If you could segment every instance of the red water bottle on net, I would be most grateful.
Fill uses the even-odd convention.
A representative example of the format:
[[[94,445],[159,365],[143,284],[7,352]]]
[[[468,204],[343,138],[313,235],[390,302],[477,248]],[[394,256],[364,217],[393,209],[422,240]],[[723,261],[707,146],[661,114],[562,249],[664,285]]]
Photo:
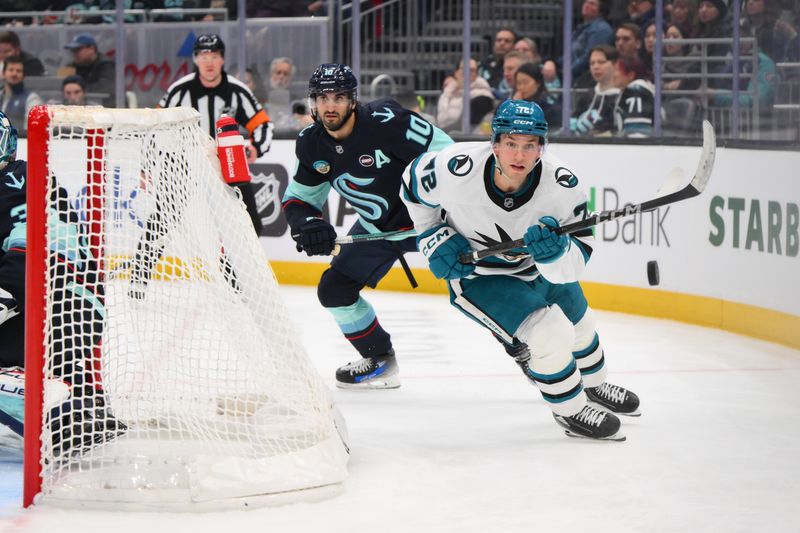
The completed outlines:
[[[228,184],[234,184],[247,183],[251,181],[245,150],[245,141],[239,130],[239,126],[233,118],[223,114],[216,122],[216,134],[218,155],[224,180]]]

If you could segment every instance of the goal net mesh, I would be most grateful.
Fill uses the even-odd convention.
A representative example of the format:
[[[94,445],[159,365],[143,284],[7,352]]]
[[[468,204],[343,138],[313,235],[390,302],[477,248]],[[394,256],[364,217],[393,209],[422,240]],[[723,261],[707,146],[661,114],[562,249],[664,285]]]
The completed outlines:
[[[221,182],[215,146],[199,127],[199,116],[193,109],[119,110],[51,106],[47,146],[30,146],[29,150],[44,150],[48,162],[46,223],[45,314],[41,363],[44,373],[43,427],[41,434],[41,499],[48,500],[131,503],[154,507],[230,500],[339,484],[346,475],[347,454],[341,425],[329,392],[310,361],[289,319],[273,273],[237,192]]]

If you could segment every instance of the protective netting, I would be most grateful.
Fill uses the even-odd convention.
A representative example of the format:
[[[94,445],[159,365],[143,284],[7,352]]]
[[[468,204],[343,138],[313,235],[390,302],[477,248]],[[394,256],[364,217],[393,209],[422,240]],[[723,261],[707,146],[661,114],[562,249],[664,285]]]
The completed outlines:
[[[51,107],[48,152],[50,179],[47,224],[48,259],[44,353],[45,399],[41,440],[42,497],[46,499],[143,503],[155,506],[227,499],[305,489],[338,483],[346,476],[347,453],[335,422],[335,409],[329,392],[311,364],[289,320],[274,277],[241,200],[221,181],[213,143],[199,128],[199,117],[194,110],[108,110],[100,108]]]

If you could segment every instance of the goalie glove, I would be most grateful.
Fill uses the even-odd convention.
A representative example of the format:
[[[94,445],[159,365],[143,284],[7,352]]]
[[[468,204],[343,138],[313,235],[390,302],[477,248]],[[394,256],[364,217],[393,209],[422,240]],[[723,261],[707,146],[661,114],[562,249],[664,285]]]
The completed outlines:
[[[9,292],[2,288],[0,288],[0,324],[11,318],[20,314],[18,308],[16,299]]]

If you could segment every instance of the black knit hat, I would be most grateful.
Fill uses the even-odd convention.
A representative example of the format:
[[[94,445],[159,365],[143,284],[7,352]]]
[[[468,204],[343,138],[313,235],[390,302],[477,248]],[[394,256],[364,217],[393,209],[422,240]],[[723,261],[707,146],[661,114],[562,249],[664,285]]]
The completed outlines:
[[[701,0],[701,1],[706,1],[710,3],[716,7],[719,12],[721,18],[723,18],[726,14],[728,6],[726,0]]]

